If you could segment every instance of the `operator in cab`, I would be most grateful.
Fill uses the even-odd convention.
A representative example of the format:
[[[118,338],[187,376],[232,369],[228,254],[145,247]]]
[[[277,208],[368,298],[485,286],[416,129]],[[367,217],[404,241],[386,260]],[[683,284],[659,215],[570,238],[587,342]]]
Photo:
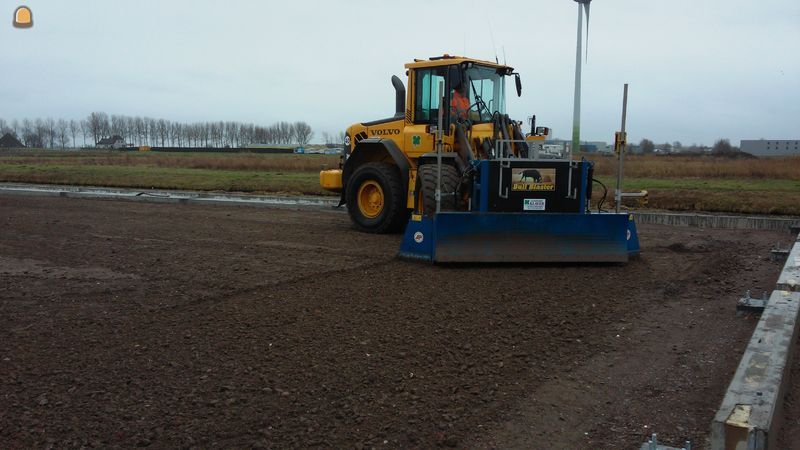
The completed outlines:
[[[454,87],[451,98],[450,107],[451,120],[454,122],[458,120],[465,120],[469,118],[470,102],[468,96],[465,92],[465,85],[462,83]]]

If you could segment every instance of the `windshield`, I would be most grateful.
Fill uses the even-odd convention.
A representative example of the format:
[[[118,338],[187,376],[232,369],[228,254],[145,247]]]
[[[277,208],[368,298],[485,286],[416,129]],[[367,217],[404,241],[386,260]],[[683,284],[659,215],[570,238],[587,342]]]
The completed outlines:
[[[505,83],[504,76],[498,73],[496,69],[477,65],[465,70],[466,87],[469,91],[470,115],[473,122],[491,122],[493,113],[505,114]]]

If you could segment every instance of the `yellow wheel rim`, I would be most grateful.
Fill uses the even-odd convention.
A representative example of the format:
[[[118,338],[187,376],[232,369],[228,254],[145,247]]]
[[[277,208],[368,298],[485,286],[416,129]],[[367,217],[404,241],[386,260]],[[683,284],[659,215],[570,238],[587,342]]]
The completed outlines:
[[[383,210],[384,204],[384,194],[380,185],[375,180],[367,180],[359,188],[357,196],[360,213],[364,216],[371,219],[379,216]]]

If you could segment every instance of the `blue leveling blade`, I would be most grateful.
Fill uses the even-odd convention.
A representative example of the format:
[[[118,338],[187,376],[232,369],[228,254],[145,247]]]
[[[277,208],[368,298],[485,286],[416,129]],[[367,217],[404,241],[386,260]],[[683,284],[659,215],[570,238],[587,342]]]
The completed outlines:
[[[588,214],[556,213],[533,214],[524,213],[470,212],[443,212],[431,217],[414,215],[408,223],[398,256],[402,258],[445,263],[456,262],[627,262],[629,257],[639,253],[639,244],[633,215],[609,213]]]

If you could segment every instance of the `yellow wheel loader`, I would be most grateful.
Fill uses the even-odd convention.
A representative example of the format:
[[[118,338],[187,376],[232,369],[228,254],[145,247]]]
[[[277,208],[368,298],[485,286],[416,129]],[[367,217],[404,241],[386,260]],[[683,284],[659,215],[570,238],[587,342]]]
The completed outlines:
[[[320,172],[321,187],[340,194],[340,205],[345,205],[356,228],[373,233],[405,232],[400,256],[440,262],[509,261],[623,261],[639,250],[634,227],[626,214],[593,214],[588,210],[591,196],[593,163],[573,160],[569,151],[554,155],[542,146],[549,129],[536,126],[533,116],[528,134],[522,132],[522,123],[506,116],[505,79],[513,76],[517,95],[521,95],[521,77],[510,67],[488,61],[445,55],[406,63],[409,91],[397,76],[391,78],[397,97],[394,117],[355,124],[347,128],[340,168]]]
[[[434,161],[438,113],[440,106],[445,110],[443,143],[446,150],[447,170],[465,167],[470,158],[489,156],[493,150],[492,139],[512,139],[543,141],[548,130],[544,128],[533,128],[527,137],[523,137],[519,122],[512,122],[505,114],[505,77],[514,75],[517,81],[517,90],[522,91],[518,76],[511,67],[470,58],[445,55],[406,64],[409,88],[408,95],[401,80],[393,75],[392,82],[396,92],[396,109],[394,117],[355,124],[347,128],[340,170],[321,171],[320,180],[323,189],[341,193],[340,205],[345,203],[353,222],[360,230],[376,233],[396,232],[403,229],[415,204],[416,175],[420,165]],[[468,112],[457,116],[449,110],[452,97],[458,91],[465,91],[470,103]],[[447,99],[444,105],[440,105],[443,97]],[[445,92],[439,92],[443,84]]]

